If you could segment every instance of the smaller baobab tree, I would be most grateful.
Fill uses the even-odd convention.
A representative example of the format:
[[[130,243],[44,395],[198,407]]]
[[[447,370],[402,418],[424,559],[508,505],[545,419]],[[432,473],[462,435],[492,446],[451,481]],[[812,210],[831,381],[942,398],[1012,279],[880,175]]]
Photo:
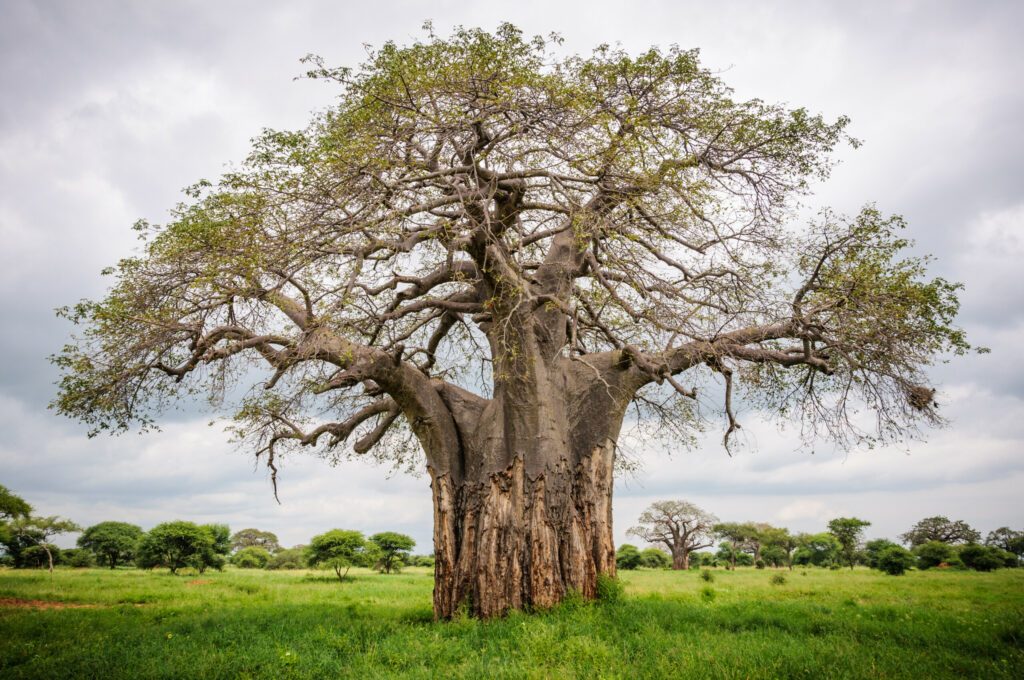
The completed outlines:
[[[713,528],[719,519],[692,503],[685,501],[659,501],[654,503],[640,515],[637,525],[626,532],[653,544],[660,544],[667,547],[672,556],[672,568],[678,570],[689,569],[689,559],[691,552],[711,546],[714,542],[713,537]]]

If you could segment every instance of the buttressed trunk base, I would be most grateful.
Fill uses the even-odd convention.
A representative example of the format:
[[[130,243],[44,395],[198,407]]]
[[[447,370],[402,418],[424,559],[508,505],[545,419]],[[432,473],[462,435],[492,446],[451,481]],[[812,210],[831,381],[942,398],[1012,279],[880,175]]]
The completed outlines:
[[[573,589],[589,599],[596,598],[598,575],[615,576],[615,555],[612,532],[612,504],[614,442],[608,441],[594,448],[575,465],[549,469],[535,476],[528,474],[522,456],[515,457],[511,464],[479,481],[455,484],[450,474],[436,474],[431,470],[434,511],[435,577],[434,600],[435,618],[450,619],[463,607],[470,614],[483,618],[499,616],[511,609],[551,607]]]

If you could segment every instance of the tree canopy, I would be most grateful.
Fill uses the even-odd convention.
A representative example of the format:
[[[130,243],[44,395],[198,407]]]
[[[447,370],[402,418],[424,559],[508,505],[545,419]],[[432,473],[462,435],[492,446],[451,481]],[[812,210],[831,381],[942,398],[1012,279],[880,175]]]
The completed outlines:
[[[149,424],[166,404],[205,388],[218,401],[228,383],[257,375],[243,366],[251,359],[270,370],[236,414],[239,434],[272,460],[284,445],[320,445],[328,456],[365,422],[353,451],[368,452],[397,424],[434,421],[428,440],[455,436],[433,413],[435,394],[484,389],[516,368],[518,312],[549,323],[545,353],[563,354],[598,373],[617,366],[651,389],[627,395],[640,407],[687,428],[698,415],[688,404],[695,384],[714,376],[743,385],[761,404],[805,417],[806,425],[842,440],[901,437],[919,416],[935,417],[923,370],[939,353],[969,348],[954,322],[957,285],[924,276],[927,259],[906,255],[901,220],[869,207],[852,219],[829,214],[799,231],[790,225],[796,199],[830,171],[829,152],[846,140],[847,118],[828,121],[805,110],[736,99],[716,75],[699,64],[697,50],[653,49],[635,56],[603,45],[587,57],[554,58],[545,42],[503,24],[495,34],[464,28],[402,47],[388,42],[358,69],[330,68],[313,57],[309,76],[334,83],[341,97],[302,131],[266,131],[244,164],[217,182],[199,182],[165,225],[138,224],[145,251],[110,268],[115,282],[106,298],[62,310],[84,331],[54,359],[64,373],[55,408],[103,430]],[[877,414],[873,434],[849,418],[856,395]],[[737,428],[726,389],[727,435]],[[379,454],[402,456],[409,449],[384,447]],[[453,386],[423,392],[434,380]]]
[[[368,540],[377,546],[380,551],[379,563],[382,570],[386,573],[390,573],[394,570],[398,570],[408,559],[411,551],[415,546],[415,541],[409,536],[395,532],[381,532],[370,536]]]
[[[939,541],[951,544],[959,544],[978,543],[981,539],[981,534],[965,522],[960,520],[953,521],[943,516],[935,516],[923,519],[915,524],[910,530],[899,536],[900,540],[912,547],[931,541]]]
[[[853,517],[845,518],[841,517],[833,519],[828,522],[828,530],[834,536],[840,545],[841,553],[848,566],[852,569],[855,561],[857,549],[861,541],[865,528],[872,524],[868,521]]]
[[[119,564],[128,563],[133,560],[137,544],[143,533],[139,526],[125,522],[107,521],[88,527],[77,540],[79,547],[90,550],[100,558],[101,562],[113,569]]]

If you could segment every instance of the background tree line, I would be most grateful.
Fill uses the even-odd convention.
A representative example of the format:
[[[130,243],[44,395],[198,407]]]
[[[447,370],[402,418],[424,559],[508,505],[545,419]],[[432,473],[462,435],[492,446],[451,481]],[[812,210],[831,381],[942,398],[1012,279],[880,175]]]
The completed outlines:
[[[412,555],[415,542],[411,537],[395,532],[382,532],[366,537],[360,531],[335,529],[313,537],[309,544],[284,548],[272,532],[249,528],[232,533],[226,524],[201,524],[179,520],[161,523],[146,531],[134,524],[117,521],[106,521],[84,528],[65,518],[37,516],[29,503],[0,484],[0,566],[23,568],[53,567],[59,565],[84,568],[100,566],[112,569],[132,566],[145,569],[165,568],[176,574],[180,569],[192,569],[201,573],[209,569],[222,570],[228,563],[238,568],[261,569],[290,569],[317,568],[332,569],[341,580],[352,566],[375,568],[384,573],[396,572],[404,566],[433,566],[433,556]],[[77,548],[62,549],[51,542],[56,535],[78,533]]]
[[[645,550],[630,544],[622,544],[616,553],[618,569],[724,567],[731,570],[739,566],[786,568],[813,566],[836,569],[860,565],[878,569],[891,574],[903,574],[907,569],[956,568],[984,571],[1019,566],[1024,557],[1024,532],[1002,527],[989,533],[983,543],[981,534],[965,522],[940,516],[924,518],[899,537],[899,543],[884,538],[864,541],[864,532],[871,522],[855,517],[840,517],[829,521],[824,531],[817,533],[793,533],[789,529],[762,522],[724,522],[692,503],[681,501],[656,501],[639,516],[638,523],[626,532],[650,544]]]

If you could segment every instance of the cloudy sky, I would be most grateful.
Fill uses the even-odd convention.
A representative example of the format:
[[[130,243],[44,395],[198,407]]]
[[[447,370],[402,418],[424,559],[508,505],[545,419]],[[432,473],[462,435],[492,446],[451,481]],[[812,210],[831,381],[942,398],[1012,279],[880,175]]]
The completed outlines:
[[[0,395],[0,481],[47,514],[64,514],[83,524],[114,518],[149,526],[175,517],[270,529],[291,545],[330,527],[406,531],[430,551],[431,517],[428,480],[356,462],[332,468],[316,458],[292,457],[282,472],[281,505],[274,503],[267,479],[209,417],[173,416],[160,434],[87,439],[82,428],[47,411],[56,374],[45,359],[67,341],[69,329],[51,310],[103,292],[105,281],[98,272],[137,247],[130,225],[139,217],[160,223],[188,183],[216,175],[247,152],[249,139],[264,127],[299,128],[335,95],[325,84],[297,79],[302,55],[318,52],[329,64],[356,65],[365,54],[364,44],[411,40],[429,18],[440,32],[455,24],[491,28],[508,19],[530,34],[560,32],[567,51],[585,52],[599,43],[618,43],[635,52],[652,44],[702,48],[703,60],[743,95],[853,118],[852,133],[866,144],[840,153],[842,164],[816,193],[815,203],[854,213],[867,200],[908,219],[919,250],[936,254],[935,273],[964,282],[962,323],[973,340],[993,353],[952,362],[933,371],[949,426],[906,448],[841,453],[799,448],[796,434],[745,413],[746,447],[729,459],[711,431],[696,451],[667,450],[637,441],[624,442],[645,459],[642,469],[616,483],[615,518],[618,541],[649,501],[688,498],[727,520],[760,520],[815,532],[832,516],[855,514],[873,522],[868,535],[893,537],[924,516],[945,513],[986,531],[1005,525],[1024,529],[1024,363],[1014,359],[1024,330],[1024,134],[1024,49],[1017,33],[1024,22],[1024,4],[1017,2],[873,2],[861,3],[551,2],[489,3],[441,2],[39,2],[0,0]]]

